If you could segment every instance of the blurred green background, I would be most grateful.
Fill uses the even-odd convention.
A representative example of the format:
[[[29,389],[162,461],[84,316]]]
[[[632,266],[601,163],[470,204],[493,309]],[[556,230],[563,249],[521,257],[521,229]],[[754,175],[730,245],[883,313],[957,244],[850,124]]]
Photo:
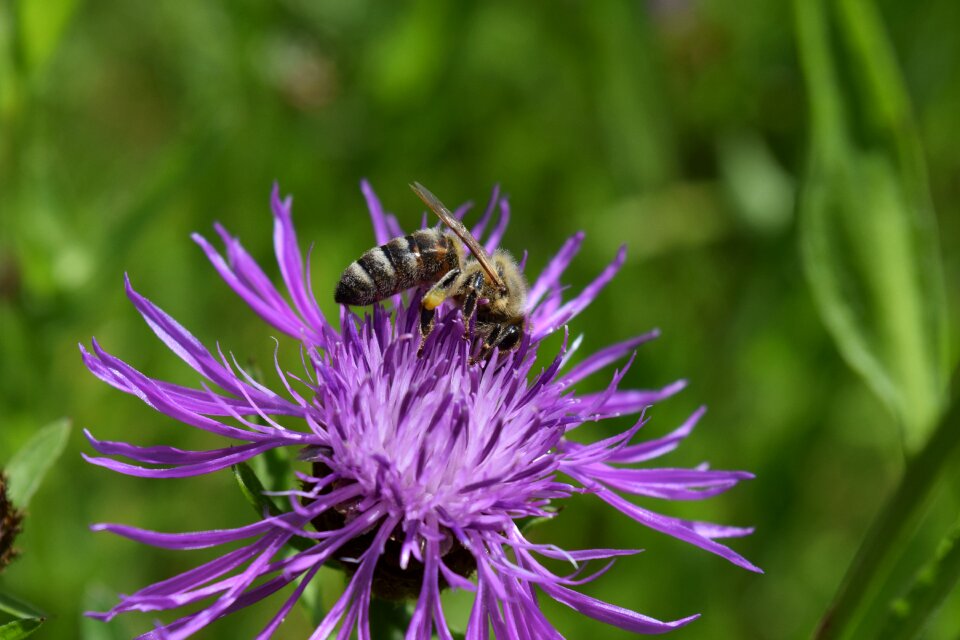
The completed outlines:
[[[673,638],[803,638],[813,630],[868,524],[903,468],[901,437],[894,421],[841,359],[814,306],[800,261],[795,210],[810,136],[790,4],[776,0],[596,2],[297,0],[188,3],[162,2],[5,1],[0,14],[0,463],[39,427],[65,414],[76,424],[66,453],[31,504],[18,560],[0,579],[0,585],[55,615],[37,637],[123,638],[149,629],[154,616],[128,616],[106,630],[80,613],[190,567],[210,554],[155,550],[86,529],[92,522],[111,521],[170,531],[239,525],[252,517],[230,474],[168,482],[126,478],[82,462],[84,427],[102,438],[194,448],[220,446],[207,435],[177,424],[96,380],[82,366],[76,345],[97,335],[106,348],[154,376],[196,385],[196,377],[151,334],[122,294],[122,274],[209,345],[220,344],[248,362],[269,362],[272,333],[221,282],[188,236],[221,220],[274,275],[268,196],[274,179],[292,195],[301,244],[315,243],[313,279],[324,311],[334,313],[331,290],[342,268],[373,242],[358,182],[365,176],[405,227],[419,224],[421,207],[405,185],[418,179],[448,202],[485,202],[495,182],[509,194],[514,216],[504,244],[518,253],[529,249],[529,273],[536,274],[567,236],[582,228],[588,239],[567,280],[580,287],[606,264],[622,241],[631,247],[627,266],[593,306],[573,323],[572,334],[585,333],[584,353],[658,325],[664,337],[643,349],[624,383],[645,388],[688,377],[690,388],[653,411],[649,434],[666,433],[702,402],[711,408],[699,429],[666,463],[750,469],[759,478],[707,503],[652,505],[671,514],[758,527],[755,536],[731,543],[768,573],[754,576],[697,549],[648,531],[591,498],[577,499],[537,536],[569,546],[644,547],[649,552],[626,559],[583,591],[665,620],[700,612],[705,615]],[[879,5],[909,90],[925,151],[945,262],[951,325],[956,327],[960,273],[960,38],[960,4],[952,0],[905,3],[887,0]],[[548,615],[568,638],[629,637],[544,599]],[[277,598],[215,624],[202,637],[248,637],[267,620]],[[928,638],[957,638],[960,600],[955,594],[929,631]],[[296,609],[278,637],[305,638],[310,626]],[[956,513],[958,491],[941,492],[937,513]],[[584,426],[606,436],[625,425]]]

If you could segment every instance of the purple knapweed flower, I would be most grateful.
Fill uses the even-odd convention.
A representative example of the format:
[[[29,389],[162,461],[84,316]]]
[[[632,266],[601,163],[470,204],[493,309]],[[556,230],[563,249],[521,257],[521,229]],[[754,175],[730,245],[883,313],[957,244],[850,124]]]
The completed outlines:
[[[328,562],[344,568],[350,577],[345,590],[311,636],[370,639],[371,598],[416,600],[406,637],[411,640],[452,639],[439,598],[446,587],[476,592],[465,638],[488,638],[491,627],[498,638],[562,638],[537,606],[537,590],[591,618],[637,633],[660,633],[685,625],[698,615],[666,623],[582,594],[570,588],[600,575],[584,576],[578,563],[636,553],[612,548],[571,551],[527,539],[521,527],[530,518],[555,517],[557,503],[577,492],[589,493],[642,524],[712,552],[754,572],[760,569],[716,540],[749,534],[752,530],[677,519],[641,507],[623,497],[623,493],[669,500],[697,500],[720,493],[752,475],[745,472],[639,466],[673,450],[691,432],[703,408],[668,436],[631,444],[642,424],[644,408],[682,389],[682,381],[654,391],[618,389],[629,361],[600,393],[576,393],[574,384],[620,360],[657,335],[655,331],[603,349],[568,368],[566,364],[577,345],[566,347],[541,371],[532,370],[541,340],[583,311],[624,264],[625,250],[580,294],[564,302],[560,278],[582,243],[582,233],[571,237],[532,284],[528,297],[530,330],[518,350],[471,366],[460,312],[454,306],[440,312],[422,358],[417,357],[418,296],[392,299],[392,310],[377,306],[361,317],[342,307],[338,329],[320,313],[292,223],[290,199],[282,200],[275,187],[272,199],[275,251],[287,299],[233,236],[216,226],[226,248],[225,257],[200,235],[193,235],[224,280],[270,327],[300,342],[303,368],[296,375],[275,364],[282,392],[271,391],[218,349],[215,354],[166,313],[125,283],[131,301],[161,341],[205,379],[197,389],[152,379],[92,342],[92,353],[81,347],[84,362],[96,376],[176,420],[227,440],[225,447],[202,452],[101,441],[86,433],[94,449],[105,456],[88,461],[128,475],[156,478],[186,477],[219,471],[278,447],[295,447],[304,466],[300,485],[282,493],[289,509],[236,529],[164,534],[112,523],[94,526],[143,543],[170,549],[193,549],[243,543],[214,560],[129,595],[107,613],[91,614],[108,620],[125,611],[153,611],[192,607],[192,612],[143,636],[180,639],[293,583],[293,592],[257,637],[272,635],[318,570]],[[500,243],[509,217],[507,201],[496,192],[473,232],[490,252]],[[585,423],[632,414],[640,416],[624,433],[588,444],[570,441],[565,435]],[[379,245],[403,233],[364,182],[363,187]],[[560,576],[542,564],[541,557],[569,561],[576,570]],[[497,209],[498,223],[485,233]]]

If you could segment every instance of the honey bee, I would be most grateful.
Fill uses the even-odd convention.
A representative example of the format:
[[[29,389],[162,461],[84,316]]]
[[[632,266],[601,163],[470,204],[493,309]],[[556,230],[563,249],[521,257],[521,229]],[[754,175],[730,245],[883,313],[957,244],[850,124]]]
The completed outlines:
[[[490,256],[464,225],[426,188],[415,182],[410,187],[450,230],[439,227],[418,230],[408,235],[395,238],[381,246],[370,249],[345,269],[336,287],[334,298],[338,304],[366,306],[413,287],[429,286],[421,301],[418,356],[422,356],[425,342],[433,329],[436,310],[447,298],[452,298],[462,310],[465,328],[464,339],[478,337],[483,342],[473,362],[485,360],[496,347],[502,352],[516,350],[525,332],[527,284],[521,270],[509,253],[499,249]],[[471,336],[471,318],[476,317]],[[466,254],[461,241],[471,252]]]

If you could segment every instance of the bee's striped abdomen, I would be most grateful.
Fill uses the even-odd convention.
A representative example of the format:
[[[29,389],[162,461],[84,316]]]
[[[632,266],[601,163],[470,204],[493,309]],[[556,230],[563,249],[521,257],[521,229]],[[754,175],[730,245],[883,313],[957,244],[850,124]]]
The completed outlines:
[[[406,236],[394,238],[384,245],[368,250],[356,261],[350,264],[343,273],[335,291],[335,301],[340,304],[359,305],[369,305],[414,286],[435,282],[445,273],[459,265],[459,259],[453,239],[436,229],[423,229]]]

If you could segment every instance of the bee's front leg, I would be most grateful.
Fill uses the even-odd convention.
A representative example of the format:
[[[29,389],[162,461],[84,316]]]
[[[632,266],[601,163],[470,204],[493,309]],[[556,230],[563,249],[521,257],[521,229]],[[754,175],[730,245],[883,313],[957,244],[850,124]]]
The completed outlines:
[[[518,347],[523,336],[523,329],[517,325],[502,325],[496,324],[486,334],[478,354],[471,362],[482,361],[489,357],[493,349],[499,348],[501,353],[506,353],[514,350]]]
[[[421,307],[419,328],[421,339],[418,349],[418,357],[422,356],[425,342],[434,327],[435,310],[451,293],[461,273],[460,269],[453,269],[448,272],[435,284],[424,295],[421,301]]]
[[[497,341],[502,329],[501,325],[492,323],[488,324],[484,323],[482,327],[478,327],[477,332],[481,338],[481,345],[476,355],[470,359],[470,364],[481,362],[489,356],[493,344]]]
[[[472,317],[476,311],[478,300],[484,284],[484,273],[478,272],[469,277],[464,284],[463,291],[464,298],[462,308],[464,323],[464,339],[468,341],[471,337],[470,332],[470,325]]]

